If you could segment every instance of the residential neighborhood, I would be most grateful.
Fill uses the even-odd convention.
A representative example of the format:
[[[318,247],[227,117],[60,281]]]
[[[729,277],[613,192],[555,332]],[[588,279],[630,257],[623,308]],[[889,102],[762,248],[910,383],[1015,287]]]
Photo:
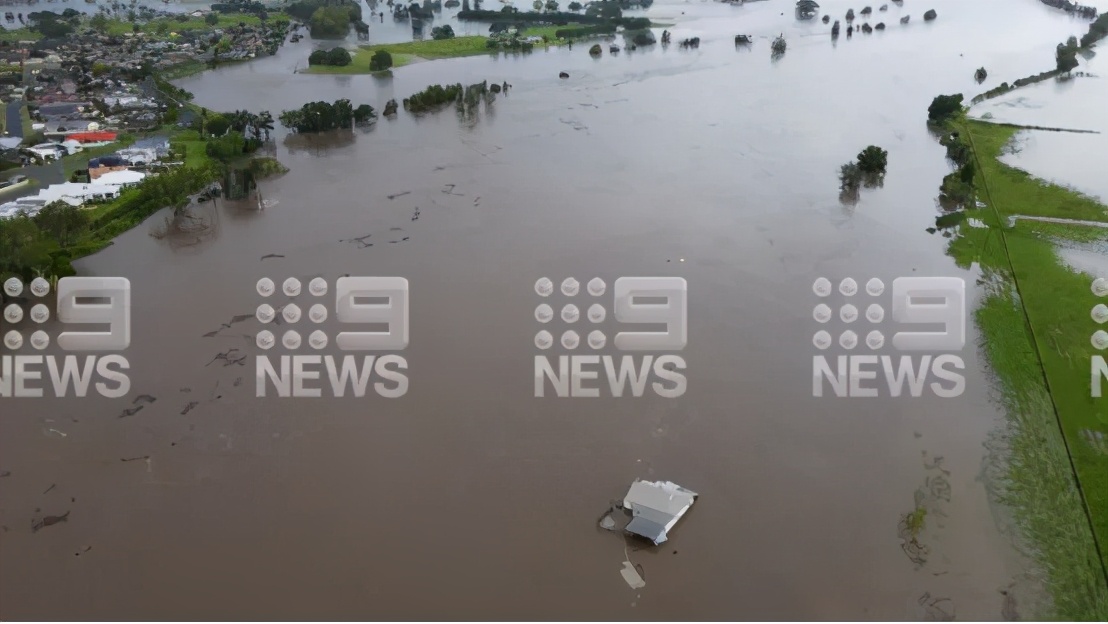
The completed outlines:
[[[28,14],[28,25],[40,20],[63,24],[72,31],[60,37],[46,37],[32,28],[24,28],[0,41],[0,101],[4,109],[2,135],[0,139],[0,219],[23,211],[32,215],[51,202],[62,201],[75,207],[113,199],[124,189],[141,181],[158,162],[162,169],[180,164],[171,160],[166,128],[186,127],[196,116],[163,76],[183,75],[222,63],[241,61],[273,53],[284,42],[291,22],[282,14],[214,12],[206,7],[187,13],[166,13],[143,8],[141,18],[101,12],[90,18],[70,10],[60,14]],[[136,137],[154,135],[141,146],[134,144]],[[18,177],[19,184],[3,182]]]

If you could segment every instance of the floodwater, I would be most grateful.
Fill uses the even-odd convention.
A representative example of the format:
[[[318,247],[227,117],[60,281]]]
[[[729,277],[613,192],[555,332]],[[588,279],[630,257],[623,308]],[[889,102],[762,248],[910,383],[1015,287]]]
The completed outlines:
[[[1108,151],[1108,123],[1100,112],[1108,93],[1108,56],[1102,43],[1098,54],[1078,57],[1080,65],[1070,78],[1050,80],[1013,91],[975,106],[970,114],[978,117],[987,116],[996,121],[1047,128],[1059,128],[1088,131],[1081,133],[1027,130],[1020,133],[1011,151],[1003,160],[1038,177],[1067,186],[1104,201],[1108,201],[1108,181],[1103,174],[1103,169],[1090,154],[1102,154]],[[1035,74],[1053,67],[1053,57],[1047,57],[1024,75]],[[1087,23],[1076,19],[1070,33],[1079,37],[1087,31]],[[1015,80],[1019,75],[996,76],[998,82]],[[1108,10],[1108,2],[1091,3],[1103,12]],[[990,67],[990,80],[994,76]]]
[[[200,104],[216,109],[279,110],[343,96],[378,109],[434,83],[510,82],[514,87],[469,124],[450,110],[417,118],[406,114],[339,137],[278,137],[278,156],[291,173],[263,184],[264,212],[222,204],[197,210],[214,228],[207,236],[154,238],[165,216],[160,214],[78,265],[82,274],[127,276],[133,286],[132,391],[126,400],[27,399],[5,405],[0,438],[3,558],[0,562],[0,604],[5,618],[936,619],[1000,619],[1008,590],[1024,618],[1034,615],[1038,574],[1019,553],[1005,511],[989,501],[985,442],[1002,420],[972,324],[965,351],[967,388],[960,398],[813,398],[811,388],[813,280],[924,275],[963,276],[977,300],[976,273],[958,269],[944,252],[946,239],[926,233],[938,213],[934,196],[949,164],[923,122],[934,94],[987,90],[1002,78],[1036,72],[1076,22],[1032,0],[933,1],[940,19],[925,25],[922,4],[888,5],[888,31],[831,42],[823,23],[796,23],[789,3],[773,0],[739,7],[710,3],[658,3],[646,14],[673,23],[674,40],[699,35],[699,50],[660,47],[593,59],[582,45],[516,57],[478,57],[413,64],[388,77],[295,75],[309,49],[290,44],[276,56],[182,80]],[[253,396],[256,321],[228,322],[258,306],[257,279],[346,275],[405,276],[411,287],[409,390],[403,398],[282,399]],[[536,279],[683,276],[689,284],[688,392],[680,398],[534,398]],[[629,551],[647,585],[632,590],[621,576],[626,545],[595,521],[635,478],[672,480],[701,494],[662,547]],[[886,182],[850,207],[838,202],[837,168],[871,142],[890,151]],[[897,531],[902,515],[913,510],[918,490],[928,506],[922,565],[909,560]],[[68,512],[68,521],[32,533],[31,517]],[[252,357],[245,367],[210,361],[233,347]],[[785,57],[772,62],[768,42],[781,31],[789,40]],[[158,399],[130,417],[118,417],[140,393]],[[827,0],[822,10],[840,18],[851,4]],[[975,86],[973,71],[988,65],[990,82]],[[756,37],[749,49],[732,45],[738,32]]]

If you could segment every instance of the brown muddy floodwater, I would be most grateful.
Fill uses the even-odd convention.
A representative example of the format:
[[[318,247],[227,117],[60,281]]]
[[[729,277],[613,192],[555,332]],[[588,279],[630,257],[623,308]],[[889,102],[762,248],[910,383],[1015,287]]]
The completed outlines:
[[[812,398],[813,280],[924,275],[964,276],[976,300],[975,271],[958,269],[944,253],[946,239],[926,233],[937,213],[935,195],[948,166],[923,120],[936,93],[976,93],[1050,65],[1055,44],[1086,26],[1033,0],[944,1],[889,7],[886,32],[832,42],[823,23],[796,23],[789,3],[777,0],[740,7],[712,3],[657,3],[647,15],[673,24],[674,40],[699,35],[700,49],[656,48],[591,59],[582,45],[514,58],[470,58],[413,64],[387,78],[301,75],[308,48],[287,45],[278,56],[181,81],[208,108],[274,111],[341,97],[380,108],[434,83],[495,81],[514,85],[471,124],[449,110],[416,119],[408,114],[338,137],[278,137],[278,156],[292,172],[263,184],[264,212],[224,204],[199,210],[216,228],[207,238],[155,239],[163,214],[119,238],[112,247],[79,263],[81,274],[128,277],[133,287],[132,390],[127,399],[25,399],[5,401],[0,425],[1,515],[0,615],[7,619],[385,618],[814,619],[1000,619],[1009,588],[1019,614],[1032,616],[1038,577],[988,493],[986,440],[1002,422],[973,328],[965,350],[967,389],[960,398]],[[336,278],[344,274],[406,277],[411,287],[410,389],[403,398],[257,399],[252,388],[255,320],[220,327],[259,304],[253,285],[260,277]],[[689,284],[688,392],[680,398],[534,398],[536,279],[682,275]],[[625,542],[596,526],[596,518],[636,478],[672,480],[702,495],[663,546],[630,551],[647,584],[631,590],[620,575]],[[845,208],[838,200],[837,168],[871,142],[890,150],[886,183]],[[897,527],[920,491],[929,509],[917,565],[903,550]],[[786,56],[771,62],[768,41],[782,31],[789,38]],[[68,512],[68,520],[32,533],[32,517]],[[130,417],[118,417],[140,393],[158,399]],[[250,357],[245,367],[212,358],[233,348]],[[821,10],[841,19],[850,3],[827,0]],[[737,32],[756,36],[749,50],[732,45]],[[990,81],[975,86],[972,73],[985,64]],[[920,17],[932,5],[940,19],[927,25]],[[366,236],[372,247],[341,241]]]

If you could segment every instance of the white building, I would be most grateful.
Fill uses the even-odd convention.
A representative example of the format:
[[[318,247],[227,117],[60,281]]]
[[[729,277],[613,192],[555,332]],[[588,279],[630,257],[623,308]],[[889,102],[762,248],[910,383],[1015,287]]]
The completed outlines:
[[[76,183],[70,182],[52,185],[43,189],[35,196],[22,198],[0,205],[0,218],[11,218],[23,210],[33,216],[47,205],[58,201],[62,201],[72,206],[81,206],[91,201],[100,201],[114,199],[123,189],[141,182],[147,175],[141,172],[123,170],[106,173],[92,183]]]

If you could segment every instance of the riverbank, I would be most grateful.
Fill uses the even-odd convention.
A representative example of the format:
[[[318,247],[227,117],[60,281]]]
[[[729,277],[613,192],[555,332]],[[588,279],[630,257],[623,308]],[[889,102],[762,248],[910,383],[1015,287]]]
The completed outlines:
[[[1001,437],[1007,454],[1001,499],[1014,509],[1018,524],[1034,545],[1033,555],[1048,577],[1055,617],[1068,620],[1108,620],[1108,583],[1102,546],[1108,539],[1108,457],[1088,443],[1087,433],[1106,429],[1089,391],[1090,336],[1096,327],[1088,313],[1097,302],[1090,289],[1093,278],[1064,266],[1057,249],[1078,242],[1108,240],[1108,233],[1099,228],[1025,221],[1008,228],[1008,216],[1027,215],[1108,223],[1108,207],[1072,190],[1037,179],[1000,161],[1001,155],[1021,128],[962,119],[950,123],[970,147],[975,168],[974,185],[981,206],[964,212],[964,218],[977,220],[986,227],[961,227],[948,250],[962,266],[980,265],[989,292],[974,318],[985,337],[983,348],[997,377],[1001,399],[1009,414],[1009,425]]]

